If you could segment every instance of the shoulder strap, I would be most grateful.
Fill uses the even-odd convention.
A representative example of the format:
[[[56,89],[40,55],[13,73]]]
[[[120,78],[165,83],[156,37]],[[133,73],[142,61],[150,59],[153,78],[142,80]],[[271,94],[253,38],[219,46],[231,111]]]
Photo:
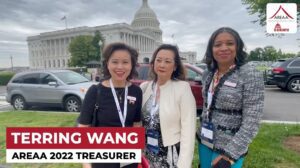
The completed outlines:
[[[97,86],[97,88],[96,101],[93,113],[92,123],[91,126],[94,127],[96,126],[97,122],[97,114],[99,107],[100,104],[99,104],[101,92],[101,84],[100,82]]]
[[[97,91],[96,98],[95,109],[98,109],[99,107],[99,103],[101,91],[101,89],[100,82],[97,86]]]

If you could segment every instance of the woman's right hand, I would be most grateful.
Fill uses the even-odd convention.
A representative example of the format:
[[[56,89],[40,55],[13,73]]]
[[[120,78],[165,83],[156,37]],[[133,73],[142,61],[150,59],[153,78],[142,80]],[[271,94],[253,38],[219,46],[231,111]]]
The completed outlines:
[[[91,164],[89,163],[83,163],[83,167],[81,168],[92,168]]]

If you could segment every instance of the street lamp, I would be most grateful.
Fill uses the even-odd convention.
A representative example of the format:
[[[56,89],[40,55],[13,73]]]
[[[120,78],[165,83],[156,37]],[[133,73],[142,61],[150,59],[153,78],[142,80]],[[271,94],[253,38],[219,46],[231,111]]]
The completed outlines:
[[[11,64],[11,68],[12,72],[14,71],[13,64],[13,57],[14,56],[10,55]]]

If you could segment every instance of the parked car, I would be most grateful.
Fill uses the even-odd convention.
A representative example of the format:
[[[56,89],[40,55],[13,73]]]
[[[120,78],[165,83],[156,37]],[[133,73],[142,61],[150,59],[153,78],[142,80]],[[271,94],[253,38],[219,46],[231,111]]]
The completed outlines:
[[[278,67],[285,61],[287,60],[285,59],[280,59],[278,60],[272,64],[271,65],[271,66],[266,69],[265,72],[265,77],[264,75],[265,79],[265,84],[268,85],[273,85],[277,84],[272,80],[272,71],[274,67]]]
[[[14,76],[7,85],[7,94],[6,98],[7,102],[11,103],[13,107],[17,110],[22,110],[26,109],[31,106],[57,106],[65,108],[65,110],[71,112],[75,112],[79,111],[86,92],[89,87],[94,84],[87,79],[81,75],[75,72],[68,70],[45,70],[43,71],[36,71],[19,73]]]
[[[187,72],[187,78],[186,80],[190,83],[192,91],[196,101],[197,109],[197,113],[198,115],[202,113],[203,104],[202,91],[202,82],[201,84],[202,76],[204,70],[196,66],[189,64],[184,64],[185,68]],[[149,79],[149,71],[150,65],[148,64],[139,64],[139,67],[138,65],[137,69],[139,75],[138,78],[137,78],[131,81],[135,84],[138,85],[139,85],[143,82]]]
[[[280,63],[279,63],[274,67],[273,68],[271,74],[269,74],[269,80],[273,82],[275,84],[280,88],[284,90],[286,90],[286,89],[292,92],[300,93],[300,57],[296,57],[298,58],[294,58],[288,59]]]
[[[200,64],[196,64],[196,66],[204,70],[208,69],[207,68],[207,64],[205,63],[198,63]]]

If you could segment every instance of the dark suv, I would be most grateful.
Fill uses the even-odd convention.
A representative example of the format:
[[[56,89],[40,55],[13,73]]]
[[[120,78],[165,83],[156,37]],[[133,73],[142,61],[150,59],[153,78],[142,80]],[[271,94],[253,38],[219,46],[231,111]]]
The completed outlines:
[[[272,72],[273,73],[269,74],[269,79],[280,88],[284,90],[286,90],[286,89],[292,92],[300,93],[300,57],[298,57],[294,58],[288,59],[282,62],[279,62],[274,68],[273,66]]]
[[[202,78],[202,74],[204,70],[196,66],[189,64],[184,64],[185,68],[187,72],[187,77],[186,81],[188,81],[189,82],[194,96],[196,101],[197,109],[197,113],[198,115],[201,114],[203,105],[202,90],[202,84],[201,82]],[[149,69],[150,65],[148,64],[140,64],[139,66],[138,64],[137,70],[139,75],[137,79],[132,80],[133,83],[137,85],[139,85],[143,82],[149,79],[148,77],[149,73]]]

